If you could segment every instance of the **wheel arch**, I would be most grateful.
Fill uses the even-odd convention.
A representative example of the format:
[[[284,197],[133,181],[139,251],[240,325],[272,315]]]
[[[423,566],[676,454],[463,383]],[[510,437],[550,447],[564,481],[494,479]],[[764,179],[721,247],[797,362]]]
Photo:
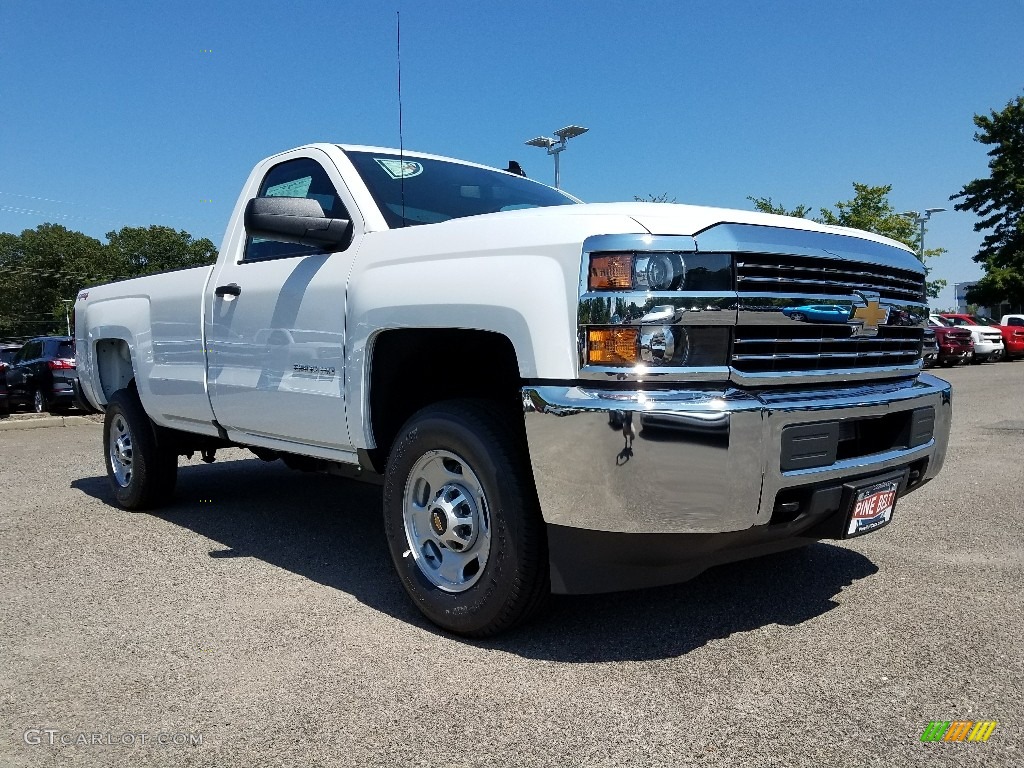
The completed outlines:
[[[116,391],[135,385],[136,374],[131,345],[125,338],[102,338],[94,342],[93,349],[95,374],[93,378],[93,393],[102,399],[101,405],[105,405]]]
[[[521,379],[519,358],[512,341],[505,335],[492,331],[451,328],[392,329],[377,332],[371,339],[367,356],[365,391],[361,416],[367,458],[375,471],[383,473],[391,446],[400,428],[414,413],[427,406],[441,401],[462,398],[483,399],[493,401],[510,410],[521,408],[520,393]]]

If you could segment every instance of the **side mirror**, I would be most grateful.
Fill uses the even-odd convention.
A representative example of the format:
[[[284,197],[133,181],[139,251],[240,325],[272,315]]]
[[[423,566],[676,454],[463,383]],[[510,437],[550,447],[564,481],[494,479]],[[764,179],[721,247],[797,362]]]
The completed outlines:
[[[350,240],[351,221],[346,219],[333,219],[326,217],[320,204],[316,199],[291,197],[257,197],[247,203],[244,218],[245,228],[250,236],[317,247],[327,250],[343,248]]]

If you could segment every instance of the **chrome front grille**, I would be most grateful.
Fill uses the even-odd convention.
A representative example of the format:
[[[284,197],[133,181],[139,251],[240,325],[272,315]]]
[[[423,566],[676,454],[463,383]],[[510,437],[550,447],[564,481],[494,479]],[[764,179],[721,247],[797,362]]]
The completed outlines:
[[[723,380],[764,390],[806,384],[907,379],[921,370],[924,329],[928,319],[923,266],[908,249],[865,237],[809,228],[720,223],[692,235],[604,235],[588,238],[584,244],[577,313],[580,378],[612,382],[634,380],[654,384]],[[592,258],[606,253],[637,257],[653,253],[668,254],[686,279],[655,290],[634,281],[627,286],[591,288]],[[605,354],[610,339],[619,358],[590,357],[595,349]],[[696,340],[715,339],[702,346]]]
[[[825,371],[846,371],[865,368],[888,368],[915,365],[921,356],[924,329],[919,327],[888,326],[880,327],[877,337],[851,337],[849,327],[844,325],[791,325],[784,326],[762,325],[737,327],[731,361],[734,370],[744,375],[802,373]]]
[[[917,302],[925,301],[923,282],[919,274],[912,271],[866,263],[817,257],[746,253],[737,255],[736,268],[737,288],[738,292],[836,296],[848,296],[857,291],[876,291],[882,299]]]

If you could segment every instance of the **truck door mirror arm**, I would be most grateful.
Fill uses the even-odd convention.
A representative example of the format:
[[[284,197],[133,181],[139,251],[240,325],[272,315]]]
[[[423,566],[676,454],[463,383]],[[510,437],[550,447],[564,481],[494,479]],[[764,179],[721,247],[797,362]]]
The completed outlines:
[[[352,225],[350,220],[326,217],[319,202],[310,198],[286,197],[257,197],[250,200],[245,208],[244,223],[249,236],[334,250],[345,247],[349,243]]]

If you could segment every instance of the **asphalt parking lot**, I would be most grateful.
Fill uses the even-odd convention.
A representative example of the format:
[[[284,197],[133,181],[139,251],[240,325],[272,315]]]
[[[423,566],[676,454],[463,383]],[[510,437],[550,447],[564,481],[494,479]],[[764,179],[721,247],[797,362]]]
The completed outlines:
[[[99,424],[83,419],[54,427],[0,430],[0,765],[7,766],[616,766],[734,765],[739,766],[1018,766],[1024,764],[1024,597],[1024,361],[939,371],[954,384],[955,421],[947,464],[940,478],[899,502],[892,525],[849,544],[836,542],[714,569],[683,585],[627,594],[556,598],[544,618],[492,642],[466,642],[436,632],[408,603],[388,562],[377,488],[325,476],[298,474],[238,451],[222,452],[217,463],[183,462],[175,503],[156,514],[133,514],[114,508],[104,475]],[[986,743],[922,743],[919,736],[930,721],[993,720],[999,724]]]

